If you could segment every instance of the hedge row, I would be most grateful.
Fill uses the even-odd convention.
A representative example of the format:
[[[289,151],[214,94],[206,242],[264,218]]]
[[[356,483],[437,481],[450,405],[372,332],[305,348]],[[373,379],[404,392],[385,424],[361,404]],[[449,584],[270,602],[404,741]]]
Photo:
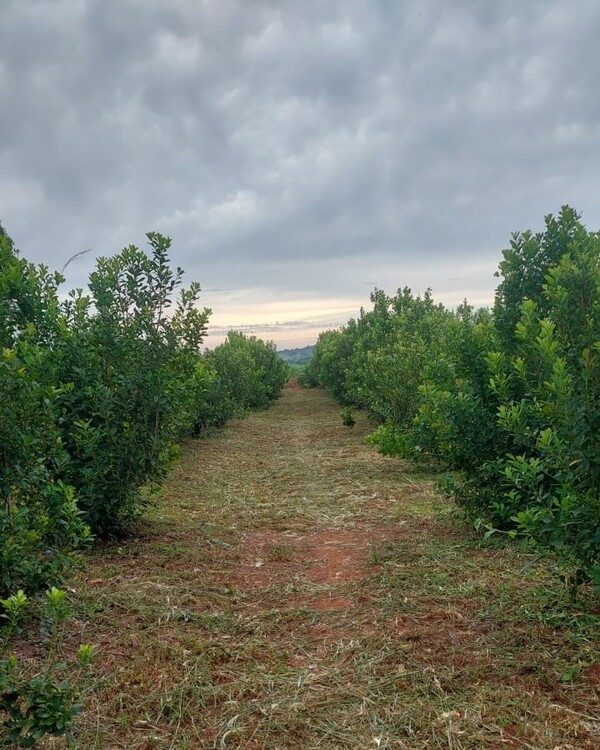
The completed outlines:
[[[532,545],[558,556],[573,587],[586,578],[600,583],[600,233],[588,232],[573,209],[565,205],[557,218],[548,215],[543,233],[521,232],[514,234],[497,272],[500,279],[493,309],[474,310],[466,302],[453,312],[434,302],[429,291],[422,298],[405,289],[392,298],[377,289],[371,297],[373,308],[339,330],[322,334],[305,377],[328,388],[342,404],[368,408],[381,424],[371,439],[385,453],[436,462],[452,472],[448,490],[467,513],[487,528],[526,536]]]
[[[0,594],[38,590],[59,582],[77,549],[94,537],[118,534],[148,506],[149,488],[162,480],[176,455],[178,441],[187,434],[199,434],[251,409],[264,407],[279,394],[287,378],[286,366],[270,344],[235,333],[210,353],[201,353],[210,311],[198,308],[199,284],[182,287],[182,270],[169,267],[169,239],[155,233],[148,234],[149,254],[131,245],[112,258],[100,258],[89,280],[89,291],[76,290],[63,300],[58,294],[62,276],[23,260],[0,225]]]

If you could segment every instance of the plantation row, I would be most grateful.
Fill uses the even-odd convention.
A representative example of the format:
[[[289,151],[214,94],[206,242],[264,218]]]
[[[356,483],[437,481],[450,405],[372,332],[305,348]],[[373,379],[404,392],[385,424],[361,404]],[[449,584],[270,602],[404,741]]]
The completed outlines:
[[[465,302],[455,312],[435,303],[430,292],[415,297],[407,287],[392,297],[377,289],[371,296],[373,308],[337,331],[322,333],[305,375],[308,383],[325,385],[345,408],[342,416],[352,424],[351,408],[367,408],[381,424],[370,438],[382,453],[435,463],[448,471],[445,489],[472,519],[489,530],[525,536],[533,546],[557,556],[572,591],[585,579],[600,585],[600,233],[587,232],[575,210],[564,206],[557,218],[546,216],[545,231],[536,235],[528,231],[514,234],[499,266],[494,308],[475,310]]]
[[[209,353],[200,353],[211,311],[197,309],[200,287],[196,282],[183,289],[181,269],[169,268],[169,238],[149,233],[150,254],[131,246],[112,258],[100,258],[89,280],[89,294],[77,289],[64,301],[57,295],[62,276],[23,260],[0,225],[0,541],[0,590],[3,595],[36,591],[60,582],[76,550],[95,536],[113,535],[136,518],[150,501],[149,489],[161,481],[176,455],[178,440],[187,435],[197,435],[251,409],[263,407],[279,394],[287,378],[287,367],[269,344],[231,332],[226,342]]]

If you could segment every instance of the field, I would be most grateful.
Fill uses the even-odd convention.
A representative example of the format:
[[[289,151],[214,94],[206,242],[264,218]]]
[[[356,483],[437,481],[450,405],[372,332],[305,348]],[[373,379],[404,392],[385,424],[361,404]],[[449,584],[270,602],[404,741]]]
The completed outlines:
[[[600,672],[598,604],[584,594],[576,607],[567,607],[562,586],[545,564],[516,547],[482,542],[435,491],[435,478],[395,459],[380,456],[363,442],[370,427],[359,412],[354,430],[342,426],[338,408],[324,391],[288,387],[272,408],[231,424],[212,438],[188,443],[142,533],[136,540],[102,545],[88,555],[86,568],[72,584],[73,618],[66,633],[65,650],[82,642],[96,644],[95,675],[86,695],[75,739],[79,748],[299,750],[321,749],[496,750],[509,747],[536,750],[591,750],[600,747]]]

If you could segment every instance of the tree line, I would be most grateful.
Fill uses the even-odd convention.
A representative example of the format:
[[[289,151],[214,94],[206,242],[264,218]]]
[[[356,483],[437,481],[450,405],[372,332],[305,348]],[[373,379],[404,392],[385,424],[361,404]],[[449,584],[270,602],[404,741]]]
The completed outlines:
[[[278,396],[288,376],[286,364],[278,356],[273,345],[233,331],[214,351],[201,352],[211,310],[199,308],[200,284],[183,285],[183,269],[171,267],[169,259],[170,239],[157,233],[148,234],[149,252],[130,245],[114,257],[100,258],[89,278],[89,290],[76,289],[63,299],[58,293],[64,277],[23,259],[0,224],[0,595],[35,591],[59,584],[79,549],[93,538],[120,534],[136,520],[150,502],[151,488],[160,483],[176,456],[178,442],[187,435],[199,435],[250,409],[262,408]]]
[[[557,217],[547,215],[543,232],[515,232],[495,274],[499,280],[492,309],[475,309],[466,302],[453,311],[434,301],[430,290],[417,297],[407,287],[390,296],[378,289],[371,296],[372,308],[336,331],[322,333],[304,378],[311,384],[325,385],[345,408],[346,422],[352,408],[367,408],[379,425],[369,440],[384,453],[432,463],[445,470],[444,489],[487,534],[502,532],[525,538],[542,553],[554,554],[573,593],[581,582],[590,580],[600,587],[600,233],[587,231],[575,210],[565,205]]]

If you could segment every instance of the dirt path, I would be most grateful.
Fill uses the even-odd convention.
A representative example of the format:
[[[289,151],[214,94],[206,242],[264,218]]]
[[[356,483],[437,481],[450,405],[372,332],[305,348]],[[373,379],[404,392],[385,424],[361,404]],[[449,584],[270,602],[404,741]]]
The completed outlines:
[[[599,747],[598,683],[595,675],[597,620],[565,616],[555,604],[556,591],[546,589],[543,571],[532,568],[526,578],[520,571],[525,559],[513,550],[482,549],[433,490],[433,478],[412,472],[398,460],[382,458],[364,443],[364,419],[352,431],[340,424],[339,410],[324,392],[288,389],[272,409],[230,426],[214,438],[189,443],[140,540],[96,551],[84,576],[76,584],[77,617],[71,640],[98,644],[98,680],[87,699],[78,742],[80,748],[179,749],[226,748],[282,750],[404,748],[585,750]],[[581,665],[574,680],[561,682],[561,675],[576,662]]]

